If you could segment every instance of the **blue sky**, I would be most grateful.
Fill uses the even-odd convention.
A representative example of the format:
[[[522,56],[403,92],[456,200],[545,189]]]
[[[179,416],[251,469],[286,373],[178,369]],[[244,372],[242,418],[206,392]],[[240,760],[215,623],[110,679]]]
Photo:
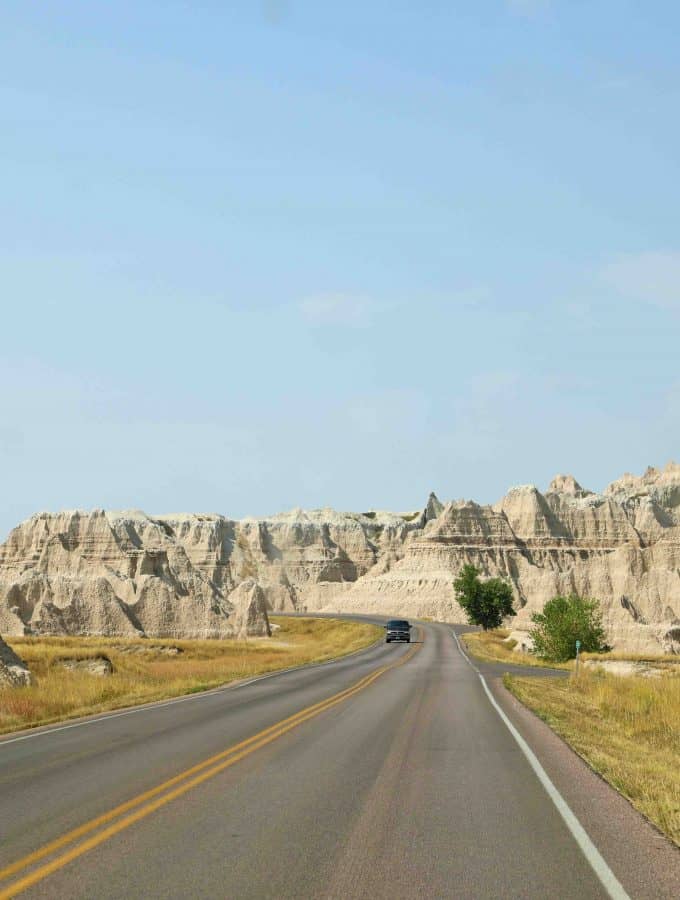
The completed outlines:
[[[418,508],[430,492],[493,503],[514,483],[546,484],[557,471],[567,471],[595,490],[624,472],[676,459],[679,439],[680,209],[680,8],[674,3],[490,0],[466,3],[156,2],[4,2],[0,11],[1,168],[0,285],[2,336],[0,412],[1,534],[38,509],[104,506],[260,515],[295,506]]]

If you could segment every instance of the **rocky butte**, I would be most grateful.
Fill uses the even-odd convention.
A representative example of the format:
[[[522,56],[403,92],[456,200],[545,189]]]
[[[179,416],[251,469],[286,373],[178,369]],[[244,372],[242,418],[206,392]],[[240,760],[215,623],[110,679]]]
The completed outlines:
[[[210,637],[268,634],[267,610],[373,612],[460,622],[465,619],[454,597],[453,582],[463,563],[472,562],[486,576],[502,576],[512,581],[518,615],[511,626],[521,633],[530,627],[530,615],[557,593],[574,592],[600,599],[610,640],[617,648],[643,652],[680,652],[680,466],[670,463],[663,471],[651,468],[641,477],[625,475],[599,495],[584,489],[570,476],[557,476],[543,494],[530,484],[513,488],[493,507],[462,500],[442,504],[433,493],[422,511],[401,514],[381,512],[342,513],[329,509],[306,511],[300,509],[263,519],[232,520],[219,515],[149,515],[136,511],[39,513],[14,529],[0,551],[0,634],[48,633]]]

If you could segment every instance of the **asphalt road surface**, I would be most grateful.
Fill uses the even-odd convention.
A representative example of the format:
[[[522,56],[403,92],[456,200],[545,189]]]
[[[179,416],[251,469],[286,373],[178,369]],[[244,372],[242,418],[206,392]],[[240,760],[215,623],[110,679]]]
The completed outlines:
[[[583,898],[626,897],[616,884],[605,886],[489,697],[479,676],[459,650],[449,627],[426,623],[415,631],[412,645],[382,644],[340,661],[260,679],[246,685],[0,741],[0,898],[16,896],[55,898],[219,897],[228,898]]]

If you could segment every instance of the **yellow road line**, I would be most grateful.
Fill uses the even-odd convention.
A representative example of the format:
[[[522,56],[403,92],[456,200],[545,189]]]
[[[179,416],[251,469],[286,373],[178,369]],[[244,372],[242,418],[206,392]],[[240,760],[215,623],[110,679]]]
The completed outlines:
[[[213,756],[156,786],[144,792],[109,811],[85,823],[23,858],[0,870],[0,881],[5,880],[12,875],[95,829],[179,783],[191,776],[244,748],[287,723],[297,719],[304,714],[323,706],[329,701],[327,699],[296,713],[288,718]],[[352,689],[348,688],[336,697]],[[356,684],[361,684],[364,679]]]
[[[15,896],[136,822],[145,817],[295,728],[299,725],[362,691],[386,672],[403,664],[413,657],[421,645],[416,645],[397,662],[377,669],[348,688],[295,714],[166,781],[73,830],[1,870],[0,880],[4,880],[52,854],[136,807],[140,808],[101,831],[0,891],[0,900],[6,900]],[[165,791],[169,792],[159,797]]]

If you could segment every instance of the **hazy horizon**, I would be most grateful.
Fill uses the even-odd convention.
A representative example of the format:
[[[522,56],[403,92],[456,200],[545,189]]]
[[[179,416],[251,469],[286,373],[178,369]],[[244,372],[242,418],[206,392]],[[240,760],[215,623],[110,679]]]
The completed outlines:
[[[680,125],[678,121],[680,8],[673,4],[570,4],[556,0],[493,0],[472,4],[344,4],[340,7],[279,0],[253,4],[123,2],[111,5],[47,2],[37,5],[9,1],[0,12],[0,91],[4,113],[1,242],[3,351],[0,361],[0,459],[4,480],[0,538],[35,511],[80,508],[209,511],[235,518],[273,514],[296,506],[348,510],[420,508],[432,489],[443,500],[463,497],[493,504],[515,483],[546,487],[556,473],[572,473],[583,486],[598,491],[622,475],[677,460],[680,441],[680,238],[678,234]]]

